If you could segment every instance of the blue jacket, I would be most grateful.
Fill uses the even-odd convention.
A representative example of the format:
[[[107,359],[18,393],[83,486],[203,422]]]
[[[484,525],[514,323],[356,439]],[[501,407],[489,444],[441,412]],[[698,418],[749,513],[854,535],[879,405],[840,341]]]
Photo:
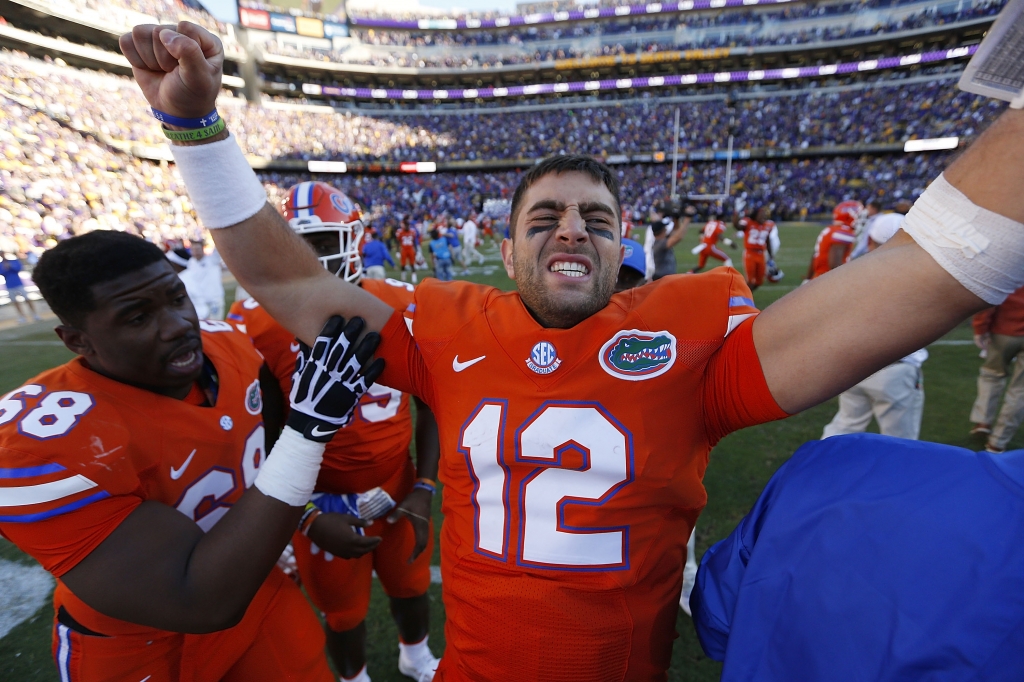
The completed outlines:
[[[11,289],[23,286],[23,282],[20,277],[19,273],[23,270],[20,261],[16,260],[12,261],[4,259],[0,263],[0,274],[4,277],[6,288]]]
[[[386,246],[381,242],[376,239],[365,244],[362,251],[363,267],[382,266],[386,260],[393,268],[395,265]]]
[[[699,639],[708,657],[724,661],[722,681],[791,682],[795,680],[839,682],[934,681],[1016,682],[1024,681],[1024,449],[997,456],[954,447],[865,434],[837,437],[805,445],[773,476],[754,507],[729,537],[713,546],[703,557],[690,603]]]
[[[445,238],[441,237],[437,239],[431,240],[429,244],[429,248],[435,258],[442,260],[451,260],[451,254],[448,242]]]

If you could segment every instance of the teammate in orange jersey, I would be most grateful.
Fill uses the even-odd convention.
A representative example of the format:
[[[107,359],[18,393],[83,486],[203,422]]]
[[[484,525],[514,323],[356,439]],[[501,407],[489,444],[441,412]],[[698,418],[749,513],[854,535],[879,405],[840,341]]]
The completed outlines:
[[[365,395],[350,426],[336,436],[326,450],[316,490],[323,496],[313,499],[323,510],[343,509],[358,516],[353,497],[359,494],[363,507],[381,501],[372,518],[364,518],[360,525],[363,535],[349,531],[348,545],[327,554],[317,546],[322,518],[315,520],[305,536],[297,532],[293,540],[299,575],[314,604],[325,615],[328,650],[343,679],[367,682],[365,618],[369,607],[372,573],[375,569],[389,600],[400,634],[399,671],[417,680],[430,680],[438,663],[428,647],[430,563],[433,545],[431,507],[439,456],[436,424],[429,408],[417,399],[416,446],[418,464],[414,468],[409,451],[413,430],[408,394],[375,383]],[[290,189],[281,211],[300,235],[309,242],[327,270],[403,310],[413,302],[413,286],[393,280],[362,279],[358,261],[349,258],[350,246],[359,236],[361,221],[351,213],[339,213],[336,207],[346,205],[345,194],[324,183],[307,182]],[[229,318],[247,332],[264,355],[285,393],[289,393],[295,360],[293,335],[282,327],[252,298],[233,304]]]
[[[808,271],[807,279],[816,278],[846,263],[856,240],[854,225],[858,216],[863,209],[863,205],[857,201],[844,201],[836,206],[833,212],[833,223],[822,230],[817,238]]]
[[[798,288],[758,315],[746,286],[732,270],[670,277],[614,295],[622,252],[617,177],[607,166],[587,157],[555,155],[525,173],[513,197],[509,239],[502,243],[503,264],[518,286],[514,293],[465,282],[427,282],[416,288],[414,304],[400,312],[361,289],[326,273],[271,206],[234,140],[226,132],[194,145],[171,145],[198,212],[239,281],[289,330],[310,341],[325,313],[359,314],[383,334],[384,384],[419,395],[433,408],[441,438],[445,520],[441,542],[447,647],[435,680],[505,679],[547,681],[666,679],[682,580],[683,546],[707,497],[701,483],[712,444],[732,430],[794,413],[820,403],[907,352],[946,333],[1012,282],[1024,280],[1024,263],[1018,255],[972,290],[962,283],[972,269],[960,262],[942,265],[928,250],[940,248],[923,230],[897,238],[832,275]],[[177,116],[201,116],[213,108],[219,90],[223,50],[216,36],[184,21],[176,29],[138,25],[120,44],[150,105]],[[1024,113],[1010,110],[949,168],[928,201],[969,202],[948,188],[982,201],[1005,222],[985,228],[993,237],[1018,249],[1015,224],[1024,219],[1024,170],[1012,160],[1024,156]],[[245,191],[225,200],[203,181],[214,175]],[[915,214],[918,224],[947,230],[922,211]],[[1007,174],[993,185],[990,169],[997,165]]]
[[[727,246],[735,248],[733,242],[724,236],[727,227],[725,222],[719,220],[717,215],[712,213],[703,229],[700,245],[692,252],[699,255],[698,265],[691,272],[696,273],[701,271],[705,266],[709,257],[722,261],[725,267],[733,267],[731,259],[725,252],[718,248],[717,244],[720,239]]]
[[[399,244],[400,250],[400,264],[402,281],[406,281],[407,273],[411,273],[411,282],[417,283],[417,276],[415,269],[416,257],[420,242],[419,233],[411,227],[409,217],[404,217],[400,228],[396,233],[396,238]]]
[[[738,219],[735,223],[736,230],[743,232],[744,246],[744,267],[746,274],[746,282],[751,291],[763,284],[766,272],[766,252],[769,236],[775,225],[770,219],[770,209],[766,206],[761,206],[753,212],[751,216]]]
[[[283,502],[268,482],[267,453],[280,426],[283,407],[279,389],[250,340],[223,321],[199,321],[179,279],[158,247],[126,233],[97,231],[61,243],[41,258],[33,277],[60,322],[56,334],[80,357],[34,378],[0,400],[0,532],[57,577],[53,647],[62,681],[112,680],[166,682],[181,680],[333,680],[323,653],[323,636],[300,591],[273,566],[294,530],[304,507]],[[287,467],[302,465],[294,445],[323,449],[288,427],[271,454]],[[361,394],[338,386],[341,414],[355,406]],[[297,425],[305,413],[295,409],[287,424]]]

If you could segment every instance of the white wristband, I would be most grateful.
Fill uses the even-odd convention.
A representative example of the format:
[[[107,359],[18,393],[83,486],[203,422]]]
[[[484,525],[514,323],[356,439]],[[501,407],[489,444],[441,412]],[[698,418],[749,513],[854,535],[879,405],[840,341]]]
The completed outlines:
[[[902,228],[944,269],[968,290],[992,305],[999,305],[1009,295],[1024,285],[1024,225],[976,205],[940,175],[916,202],[902,224]]]
[[[254,483],[255,487],[268,496],[282,501],[291,506],[305,506],[310,499],[315,487],[326,445],[305,439],[300,433],[287,426],[283,430],[270,455],[261,466]]]
[[[169,145],[180,174],[184,180],[197,214],[205,227],[211,229],[228,227],[239,223],[255,215],[267,203],[267,193],[246,160],[233,136],[208,144],[192,145]]]

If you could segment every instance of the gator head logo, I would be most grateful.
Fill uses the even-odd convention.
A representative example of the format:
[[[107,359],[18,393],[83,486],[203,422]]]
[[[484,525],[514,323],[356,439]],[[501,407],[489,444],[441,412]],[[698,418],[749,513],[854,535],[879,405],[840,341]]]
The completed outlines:
[[[668,371],[676,360],[676,339],[672,334],[666,331],[653,332],[637,330],[624,330],[617,333],[601,347],[599,358],[600,364],[605,371],[616,378],[634,381],[649,379],[660,375]]]
[[[248,413],[255,416],[261,413],[263,405],[260,384],[258,379],[249,385],[246,393],[245,404],[245,408]]]

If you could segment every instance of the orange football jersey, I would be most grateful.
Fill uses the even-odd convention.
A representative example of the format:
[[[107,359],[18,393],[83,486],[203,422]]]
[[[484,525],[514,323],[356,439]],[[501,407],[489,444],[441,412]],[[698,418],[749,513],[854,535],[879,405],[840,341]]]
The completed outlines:
[[[737,272],[724,269],[707,274],[670,276],[652,284],[615,295],[607,307],[570,329],[545,329],[532,318],[517,293],[464,282],[425,282],[416,289],[414,304],[388,322],[378,354],[387,364],[382,379],[389,385],[420,395],[433,409],[440,431],[444,522],[441,539],[447,646],[436,680],[490,680],[579,681],[664,679],[670,661],[687,538],[707,498],[701,482],[712,445],[732,430],[785,416],[769,394],[753,345],[750,319],[758,312]]]
[[[775,225],[773,221],[768,220],[763,223],[759,223],[752,218],[746,217],[739,220],[739,225],[744,233],[744,245],[747,252],[762,253],[766,250],[770,232]]]
[[[835,223],[821,230],[816,241],[812,258],[813,266],[812,279],[822,275],[829,271],[829,253],[834,245],[840,245],[844,246],[843,263],[847,260],[856,239],[854,230],[846,225]]]
[[[360,493],[381,485],[393,496],[404,495],[415,476],[395,477],[395,473],[406,466],[411,467],[409,448],[413,431],[408,395],[377,382],[363,396],[355,413],[353,422],[339,432],[327,446],[317,486],[317,492],[344,493]],[[250,335],[256,347],[266,358],[285,395],[289,395],[298,345],[293,335],[272,318],[253,298],[233,304],[229,318]],[[364,278],[359,285],[396,309],[404,311],[413,301],[413,286],[394,279],[376,280]]]
[[[413,228],[401,228],[396,233],[396,237],[401,247],[402,248],[415,249],[419,241],[419,235]]]
[[[701,242],[710,246],[716,245],[718,241],[725,231],[726,227],[725,223],[721,221],[715,220],[707,223],[703,229],[701,238]]]
[[[253,482],[266,457],[259,372],[263,362],[250,340],[223,321],[201,321],[203,351],[218,373],[216,405],[203,407],[124,384],[98,374],[77,359],[39,375],[0,400],[0,533],[33,557],[58,578],[87,556],[144,500],[156,500],[179,510],[208,532]],[[56,609],[62,606],[84,627],[108,635],[152,634],[152,639],[169,633],[105,616],[82,603],[59,581],[54,597]],[[279,587],[265,594],[269,579],[250,607],[258,612]]]

